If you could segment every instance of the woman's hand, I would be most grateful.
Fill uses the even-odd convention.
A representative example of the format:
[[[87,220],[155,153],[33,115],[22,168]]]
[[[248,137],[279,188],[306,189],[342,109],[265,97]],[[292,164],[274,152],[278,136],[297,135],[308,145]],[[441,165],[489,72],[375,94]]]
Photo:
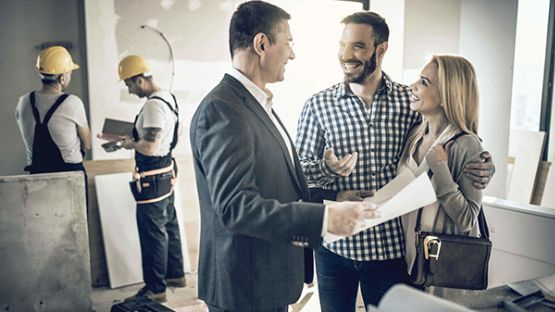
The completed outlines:
[[[449,150],[450,146],[453,144],[453,140],[444,146],[440,144],[433,146],[428,152],[426,156],[426,160],[428,164],[429,165],[436,164],[435,163],[448,160]]]

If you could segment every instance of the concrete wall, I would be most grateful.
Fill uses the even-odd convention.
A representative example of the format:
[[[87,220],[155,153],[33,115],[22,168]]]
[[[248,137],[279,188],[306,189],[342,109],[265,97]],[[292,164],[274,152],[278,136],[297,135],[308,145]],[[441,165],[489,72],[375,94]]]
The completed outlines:
[[[57,312],[92,311],[90,270],[84,185],[83,175],[79,173],[58,173],[52,174],[0,177],[0,250],[0,311],[48,311]]]
[[[74,72],[71,83],[67,91],[80,97],[87,108],[88,102],[85,83],[87,65],[85,60],[83,16],[82,0],[19,0],[17,1],[0,1],[0,70],[2,82],[0,86],[0,123],[2,127],[0,134],[0,146],[2,146],[2,160],[0,164],[0,175],[21,174],[26,163],[25,150],[15,119],[15,110],[18,98],[25,93],[40,87],[40,80],[34,68],[40,49],[36,48],[40,43],[55,41],[68,41],[73,44],[73,48],[70,52],[74,61],[82,67]]]

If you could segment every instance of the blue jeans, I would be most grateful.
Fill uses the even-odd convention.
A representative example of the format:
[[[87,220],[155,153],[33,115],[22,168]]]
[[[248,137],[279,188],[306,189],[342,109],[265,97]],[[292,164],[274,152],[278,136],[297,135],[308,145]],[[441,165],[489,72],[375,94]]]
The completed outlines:
[[[320,247],[316,253],[316,257],[317,279],[320,303],[322,312],[354,312],[356,307],[356,299],[359,283],[361,288],[362,295],[365,305],[371,304],[376,305],[387,290],[394,285],[399,283],[410,284],[410,279],[407,273],[407,268],[404,258],[398,259],[379,261],[357,261],[346,258],[336,254],[324,247]]]
[[[147,288],[156,293],[164,292],[166,288],[165,278],[178,278],[184,276],[183,260],[182,253],[181,242],[174,203],[174,193],[167,198],[155,203],[137,205],[136,215],[140,241],[142,262],[143,278]]]

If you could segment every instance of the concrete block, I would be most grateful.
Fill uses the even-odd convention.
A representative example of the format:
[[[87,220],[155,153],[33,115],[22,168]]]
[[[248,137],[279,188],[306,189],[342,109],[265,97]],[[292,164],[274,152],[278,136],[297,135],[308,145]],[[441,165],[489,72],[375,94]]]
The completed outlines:
[[[47,174],[0,177],[0,311],[92,311],[90,270],[84,183],[83,173],[74,172]]]

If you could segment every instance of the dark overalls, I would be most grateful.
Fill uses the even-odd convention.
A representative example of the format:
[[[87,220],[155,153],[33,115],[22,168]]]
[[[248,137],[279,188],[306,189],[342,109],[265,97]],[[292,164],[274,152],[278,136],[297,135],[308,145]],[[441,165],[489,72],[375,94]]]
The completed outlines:
[[[62,94],[47,112],[41,124],[40,115],[36,107],[35,91],[30,93],[30,102],[32,109],[35,122],[34,138],[33,142],[32,161],[31,165],[25,167],[24,170],[29,171],[31,174],[70,171],[80,171],[85,172],[82,162],[74,164],[65,162],[58,147],[53,140],[48,129],[48,124],[53,114],[69,95],[67,94]]]
[[[183,261],[180,235],[174,203],[174,193],[172,195],[154,203],[137,204],[136,216],[141,247],[143,278],[147,288],[156,293],[164,292],[166,287],[165,278],[179,278],[184,276]],[[177,138],[179,121],[177,121],[175,127],[169,153],[165,156],[146,156],[135,150],[135,157],[137,172],[143,172],[167,167],[171,165],[173,159],[171,154],[177,143]],[[156,99],[165,103],[178,118],[177,102],[174,97],[176,108],[174,109],[170,103],[159,97],[152,97],[148,99]],[[140,139],[136,127],[139,114],[135,120],[135,127],[133,131],[133,137],[136,142]]]

